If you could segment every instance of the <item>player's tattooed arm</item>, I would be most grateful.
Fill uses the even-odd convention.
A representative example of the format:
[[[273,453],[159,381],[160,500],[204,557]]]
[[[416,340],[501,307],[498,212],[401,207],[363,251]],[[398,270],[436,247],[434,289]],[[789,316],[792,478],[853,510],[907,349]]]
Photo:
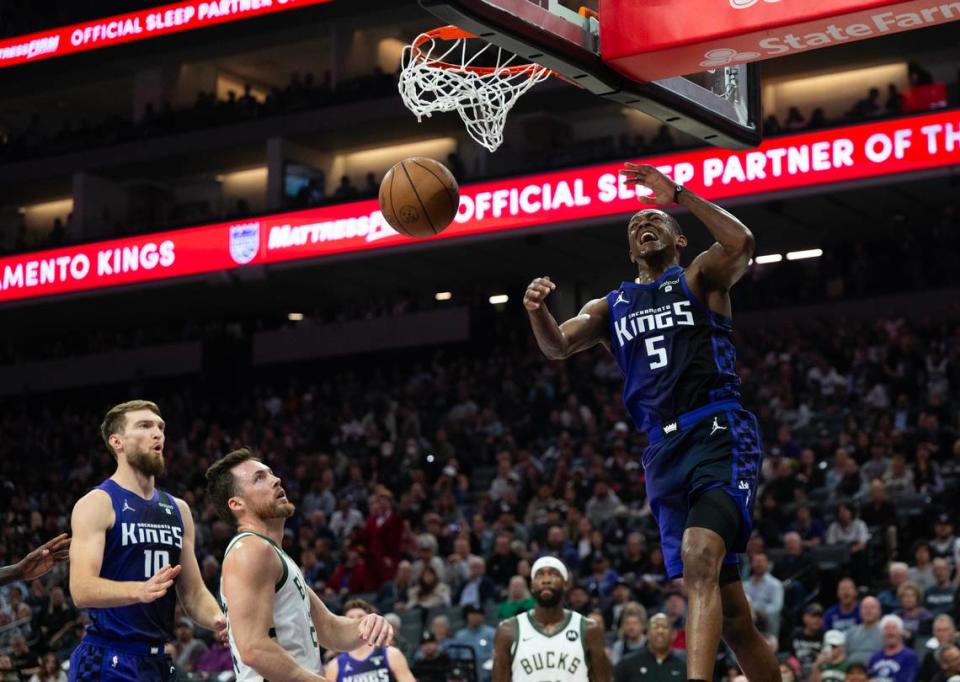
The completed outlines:
[[[274,548],[265,541],[258,538],[247,537],[240,539],[225,558],[222,571],[224,599],[229,606],[231,627],[237,655],[244,664],[266,679],[287,680],[299,682],[322,682],[326,679],[321,675],[303,668],[269,635],[274,618],[275,585],[282,575],[282,566]]]
[[[527,311],[534,334],[541,351],[550,359],[564,359],[573,354],[600,344],[609,347],[607,324],[608,307],[605,299],[595,299],[588,302],[577,316],[566,321],[562,324],[558,324],[545,303],[545,299],[557,287],[548,276],[535,278],[528,286],[524,296],[524,306]]]
[[[492,678],[492,682],[511,682],[511,652],[516,635],[515,620],[509,619],[503,621],[499,624],[495,633]]]
[[[588,619],[584,629],[584,644],[589,663],[588,672],[588,678],[590,682],[612,682],[612,672],[609,659],[606,653],[603,627],[595,621]]]

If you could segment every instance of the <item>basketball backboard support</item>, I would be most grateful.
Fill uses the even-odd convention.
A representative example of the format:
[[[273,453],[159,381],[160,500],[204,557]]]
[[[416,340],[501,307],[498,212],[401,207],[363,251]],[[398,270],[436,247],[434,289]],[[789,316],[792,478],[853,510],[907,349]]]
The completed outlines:
[[[640,82],[629,79],[608,66],[600,54],[599,24],[595,16],[584,16],[560,4],[559,0],[420,0],[421,5],[444,21],[476,34],[480,38],[532,62],[539,63],[592,93],[647,113],[671,126],[713,145],[735,149],[755,146],[761,141],[760,68],[755,63],[723,66],[697,74],[680,75],[651,82]]]

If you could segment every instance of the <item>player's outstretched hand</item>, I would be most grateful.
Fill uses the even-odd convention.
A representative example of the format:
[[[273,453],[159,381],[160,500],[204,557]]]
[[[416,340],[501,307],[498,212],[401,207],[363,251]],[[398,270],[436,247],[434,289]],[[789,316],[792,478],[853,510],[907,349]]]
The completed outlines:
[[[394,635],[393,627],[382,616],[375,614],[369,614],[359,621],[359,635],[362,640],[373,647],[390,646],[392,643]]]
[[[214,621],[214,631],[216,640],[222,644],[228,644],[229,641],[226,617],[222,614],[216,617]]]
[[[624,168],[620,170],[620,174],[624,176],[627,183],[644,186],[653,191],[652,195],[637,197],[641,202],[654,204],[663,206],[672,203],[677,185],[653,166],[641,164],[635,164],[627,162]]]
[[[532,312],[538,310],[545,299],[556,286],[551,280],[549,276],[535,278],[528,286],[525,293],[523,302],[527,311]]]
[[[173,566],[165,566],[152,577],[148,580],[139,584],[140,588],[138,595],[138,601],[145,604],[150,603],[164,596],[168,590],[173,584],[175,579],[179,574],[181,570],[180,564]]]
[[[56,563],[68,560],[71,540],[68,534],[62,533],[29,553],[17,564],[17,575],[20,580],[31,580],[41,577],[51,570]]]

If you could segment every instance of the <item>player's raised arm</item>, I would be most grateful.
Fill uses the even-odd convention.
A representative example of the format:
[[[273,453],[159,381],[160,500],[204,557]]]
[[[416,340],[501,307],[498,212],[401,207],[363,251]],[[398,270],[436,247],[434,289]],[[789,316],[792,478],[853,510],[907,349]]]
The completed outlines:
[[[416,682],[405,656],[398,648],[390,646],[387,650],[388,665],[397,682]]]
[[[589,663],[588,672],[588,679],[592,682],[611,682],[612,672],[609,659],[606,654],[603,628],[596,621],[587,620],[584,632],[584,646]]]
[[[365,644],[377,647],[391,645],[394,636],[393,627],[381,615],[370,613],[360,620],[333,615],[312,589],[308,587],[311,615],[317,635],[317,640],[322,647],[336,651],[351,651]]]
[[[699,272],[708,288],[716,290],[729,290],[745,272],[754,251],[754,237],[750,230],[733,215],[716,205],[698,196],[685,188],[681,188],[653,166],[627,163],[621,173],[630,182],[648,187],[654,192],[653,196],[640,199],[660,205],[667,205],[675,201],[686,208],[706,226],[716,242],[694,260],[691,266]]]
[[[501,622],[498,626],[495,633],[493,660],[492,682],[511,682],[511,650],[516,636],[514,619],[509,619]]]
[[[282,567],[276,551],[267,542],[252,538],[244,538],[228,553],[223,566],[223,596],[229,607],[230,625],[237,651],[242,662],[264,678],[274,680],[288,680],[294,682],[320,682],[325,679],[322,675],[304,669],[274,640],[268,636],[273,624],[275,586],[282,573]]]
[[[136,603],[150,603],[164,596],[180,572],[180,565],[164,567],[147,581],[114,581],[99,577],[102,565],[106,533],[114,522],[114,512],[109,496],[101,490],[93,490],[80,499],[74,507],[71,519],[73,538],[70,548],[70,560],[71,566],[69,580],[71,597],[78,608],[107,608],[124,606]]]
[[[176,586],[178,597],[189,617],[203,627],[215,632],[220,642],[226,642],[226,621],[218,602],[204,584],[195,553],[195,529],[191,511],[185,501],[175,498],[184,525],[183,545],[180,557],[182,571]]]
[[[63,533],[31,551],[19,563],[0,567],[0,586],[19,580],[33,580],[43,576],[53,568],[56,563],[67,561],[69,554],[70,538],[68,534]]]
[[[550,359],[563,359],[575,353],[592,347],[600,343],[608,346],[607,316],[608,308],[605,299],[595,299],[588,302],[577,316],[559,325],[550,312],[545,302],[546,297],[557,287],[548,276],[535,278],[528,286],[524,296],[524,306],[528,313],[533,331],[541,351]]]

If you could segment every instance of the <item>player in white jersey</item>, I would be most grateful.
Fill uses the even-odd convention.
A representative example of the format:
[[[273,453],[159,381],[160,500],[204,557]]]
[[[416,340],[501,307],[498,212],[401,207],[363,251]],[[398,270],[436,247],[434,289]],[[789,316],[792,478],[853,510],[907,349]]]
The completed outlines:
[[[338,651],[351,651],[366,643],[376,647],[389,646],[393,637],[393,627],[379,615],[369,614],[360,619],[352,619],[333,615],[304,580],[299,567],[280,547],[285,522],[294,512],[294,505],[287,500],[279,478],[247,448],[230,453],[210,467],[206,474],[209,494],[220,516],[236,525],[237,534],[228,547],[222,566],[221,589],[236,677],[239,682],[270,680],[274,682],[324,682],[319,646]]]
[[[611,668],[605,652],[602,626],[576,612],[562,607],[568,573],[564,564],[554,557],[546,556],[537,560],[531,570],[531,587],[536,606],[532,609],[500,623],[495,634],[492,682],[508,682],[513,679],[528,682],[610,682]]]

